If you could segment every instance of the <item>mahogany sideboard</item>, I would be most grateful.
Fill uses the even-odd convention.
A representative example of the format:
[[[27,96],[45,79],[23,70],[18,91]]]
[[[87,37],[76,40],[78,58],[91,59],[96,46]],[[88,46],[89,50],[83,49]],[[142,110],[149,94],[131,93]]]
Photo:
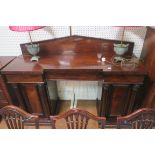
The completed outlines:
[[[97,110],[99,116],[105,116],[109,118],[115,116],[125,115],[132,112],[137,108],[141,106],[141,93],[143,85],[144,79],[147,73],[146,72],[143,63],[140,62],[138,66],[134,70],[126,71],[122,70],[121,65],[116,65],[112,63],[112,59],[115,54],[113,50],[113,43],[117,43],[120,41],[78,36],[71,36],[67,37],[37,42],[40,44],[39,62],[31,62],[30,59],[31,57],[27,51],[25,44],[21,44],[22,56],[17,57],[17,58],[6,66],[2,71],[2,73],[5,78],[7,83],[11,86],[14,91],[14,96],[16,96],[17,100],[23,108],[29,112],[38,113],[48,116],[51,114],[56,114],[57,108],[59,103],[59,99],[57,91],[57,87],[56,80],[73,80],[94,81],[98,81],[98,92],[99,96],[97,99]],[[49,80],[53,82],[53,98],[51,99],[47,86]],[[97,53],[102,51],[102,55],[107,59],[104,63],[98,63]],[[134,43],[130,42],[126,42],[130,44],[128,52],[127,51],[126,56],[130,55],[131,56],[133,52]]]
[[[9,104],[12,104],[12,102],[9,92],[8,87],[6,83],[4,77],[3,79],[3,75],[0,74],[0,108],[1,108]],[[0,56],[0,71],[15,58],[14,56]]]

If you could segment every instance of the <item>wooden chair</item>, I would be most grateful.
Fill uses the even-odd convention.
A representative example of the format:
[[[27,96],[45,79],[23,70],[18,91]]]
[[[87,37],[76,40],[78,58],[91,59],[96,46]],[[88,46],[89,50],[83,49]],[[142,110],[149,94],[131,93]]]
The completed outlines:
[[[152,129],[155,125],[155,109],[143,108],[144,109],[140,109],[134,112],[133,113],[126,116],[120,117],[117,118],[117,127],[118,129],[122,128],[135,129]]]
[[[6,124],[9,129],[24,129],[25,124],[27,123],[32,126],[32,125],[36,128],[38,129],[39,127],[39,119],[37,115],[33,115],[28,113],[21,109],[15,106],[11,105],[7,106],[6,106],[0,109],[0,115],[1,115],[3,120],[4,120]]]
[[[102,128],[103,129],[105,125],[106,118],[104,117],[98,117],[92,114],[87,111],[75,108],[76,109],[71,109],[64,113],[56,116],[50,116],[52,128],[55,129],[56,129],[56,123],[58,120],[63,119],[65,120],[66,127],[69,129],[86,129],[88,127],[88,123],[90,119],[97,121],[98,124],[100,124],[100,128]]]

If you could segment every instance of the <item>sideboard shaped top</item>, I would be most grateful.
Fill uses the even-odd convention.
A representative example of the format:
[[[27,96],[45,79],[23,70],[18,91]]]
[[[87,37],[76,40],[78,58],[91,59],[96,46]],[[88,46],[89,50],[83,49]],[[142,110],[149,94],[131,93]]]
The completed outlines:
[[[32,62],[30,61],[31,55],[27,52],[25,44],[29,44],[31,43],[21,44],[21,47],[23,55],[19,57],[2,70],[2,73],[7,74],[13,74],[17,73],[19,74],[23,73],[38,74],[43,74],[44,71],[49,72],[49,71],[64,70],[70,71],[73,70],[90,71],[92,70],[98,72],[102,72],[110,74],[145,74],[144,65],[142,64],[134,70],[129,72],[123,71],[122,70],[120,66],[112,65],[114,64],[110,63],[115,54],[113,50],[113,44],[116,43],[121,43],[119,42],[121,41],[96,38],[80,36],[71,36],[67,37],[54,39],[36,42],[34,43],[39,43],[40,47],[40,52],[39,54],[40,58],[38,62]],[[103,56],[107,60],[104,65],[98,63],[98,60],[97,53],[101,52]],[[132,42],[123,42],[125,43],[129,43],[129,49],[126,55],[132,55],[133,51],[134,43]],[[108,66],[110,66],[110,70],[107,69]]]
[[[96,53],[102,51],[103,53],[107,52],[112,53],[114,54],[113,47],[114,43],[120,43],[120,41],[116,40],[105,39],[89,37],[81,36],[73,35],[75,36],[70,36],[59,38],[48,40],[41,41],[35,42],[33,43],[39,43],[40,49],[39,56],[42,57],[47,57],[54,54],[61,54],[80,53],[89,53],[91,52]],[[23,56],[31,55],[27,52],[26,44],[27,45],[31,43],[26,43],[20,45],[22,52]],[[123,42],[129,44],[129,49],[127,53],[125,54],[129,55],[132,55],[133,51],[134,43],[132,42]]]

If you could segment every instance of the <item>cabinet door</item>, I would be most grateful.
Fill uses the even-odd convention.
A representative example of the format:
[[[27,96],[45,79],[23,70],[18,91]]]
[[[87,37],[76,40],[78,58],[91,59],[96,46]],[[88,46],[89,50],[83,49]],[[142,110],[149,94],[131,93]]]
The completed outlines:
[[[8,92],[7,91],[5,84],[0,74],[0,108],[1,108],[9,104],[9,99],[7,97]]]
[[[6,101],[6,99],[2,88],[0,84],[0,102]]]
[[[103,84],[102,93],[102,100],[100,108],[101,108],[100,116],[113,117],[125,115],[130,113],[134,110],[135,102],[137,95],[139,87],[139,85],[125,84],[120,85],[110,84]]]
[[[29,83],[25,84],[19,83],[21,84],[12,83],[14,84],[11,84],[14,91],[16,97],[21,107],[30,113],[36,113],[42,115],[49,116],[51,112],[51,109],[49,103],[50,102],[49,99],[46,88],[46,84],[44,83]]]
[[[115,116],[124,115],[127,111],[127,107],[130,95],[131,89],[130,85],[112,85],[110,89],[111,96],[110,98],[110,102],[112,103],[109,103],[109,107],[107,104],[108,109],[107,110],[107,115],[110,116]]]

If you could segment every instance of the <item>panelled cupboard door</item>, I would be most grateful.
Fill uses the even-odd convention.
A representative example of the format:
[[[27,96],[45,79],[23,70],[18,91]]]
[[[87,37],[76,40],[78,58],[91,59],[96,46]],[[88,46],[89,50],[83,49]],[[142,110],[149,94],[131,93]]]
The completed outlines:
[[[0,101],[6,101],[6,97],[4,92],[3,83],[4,83],[2,78],[0,74]]]
[[[126,84],[103,84],[102,95],[102,100],[99,107],[101,108],[100,113],[101,116],[111,117],[122,116],[130,113],[134,111],[135,103],[136,99],[137,101],[137,95],[138,97],[140,85]]]
[[[1,71],[0,74],[0,108],[1,108],[9,104],[12,104],[12,102],[11,98],[9,94],[10,94],[8,88],[7,84],[6,83],[3,75],[1,75]],[[14,59],[16,58],[13,56],[0,56],[0,71],[3,69],[4,68]]]
[[[9,104],[11,104],[11,101],[9,95],[7,91],[8,91],[3,79],[1,75],[0,76],[0,108],[1,108]]]
[[[116,116],[125,114],[127,111],[128,106],[127,108],[128,103],[127,102],[130,96],[131,86],[129,85],[112,85],[110,89],[111,89],[111,106],[109,106],[109,115],[112,116]]]
[[[42,115],[49,116],[51,112],[50,111],[51,108],[50,107],[47,93],[46,92],[46,85],[43,83],[34,83],[28,84],[30,83],[24,84],[18,84],[14,83],[12,84],[11,84],[17,98],[19,103],[20,103],[20,106],[28,112],[31,113],[36,113],[40,115]]]

